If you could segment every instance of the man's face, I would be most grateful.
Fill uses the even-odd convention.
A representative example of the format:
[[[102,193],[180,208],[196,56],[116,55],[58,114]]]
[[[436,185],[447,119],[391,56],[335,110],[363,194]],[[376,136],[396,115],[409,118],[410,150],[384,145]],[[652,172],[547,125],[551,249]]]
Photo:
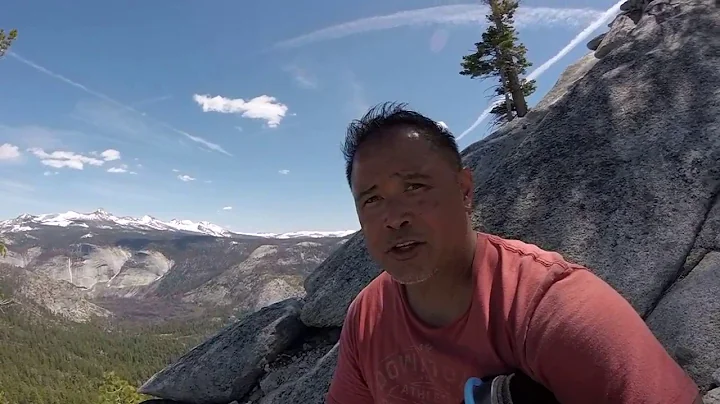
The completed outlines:
[[[375,261],[399,283],[412,284],[426,281],[442,269],[456,262],[457,256],[467,244],[467,235],[472,196],[472,174],[466,169],[458,171],[440,149],[435,148],[412,128],[404,127],[393,129],[365,142],[358,150],[354,160],[351,181],[358,216],[369,252]]]

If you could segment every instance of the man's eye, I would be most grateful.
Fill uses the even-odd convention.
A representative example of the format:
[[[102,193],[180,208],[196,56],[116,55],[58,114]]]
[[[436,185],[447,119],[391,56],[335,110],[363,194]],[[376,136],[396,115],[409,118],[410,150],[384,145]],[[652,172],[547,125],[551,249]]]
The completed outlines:
[[[412,191],[426,187],[422,184],[418,184],[417,183],[413,184],[410,184],[406,186],[406,191]]]
[[[364,203],[366,205],[377,201],[380,199],[376,196],[372,196],[368,198],[367,198]]]

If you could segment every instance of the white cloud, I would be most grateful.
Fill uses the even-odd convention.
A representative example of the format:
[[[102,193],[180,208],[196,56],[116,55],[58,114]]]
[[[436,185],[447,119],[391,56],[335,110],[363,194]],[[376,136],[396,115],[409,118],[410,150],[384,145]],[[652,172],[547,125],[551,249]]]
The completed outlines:
[[[194,181],[195,179],[195,178],[188,175],[178,175],[177,178],[184,182]]]
[[[49,159],[45,160],[41,160],[42,164],[55,168],[66,168],[64,167],[80,170],[84,170],[84,165],[82,162],[75,160],[58,160]]]
[[[236,128],[239,132],[243,132],[243,128],[239,126],[235,126],[235,130]]]
[[[566,55],[579,44],[584,41],[596,30],[616,16],[620,10],[620,6],[626,1],[621,0],[604,12],[600,13],[601,14],[576,36],[563,48],[556,54],[533,71],[526,77],[529,80],[533,80],[539,77],[560,59]],[[460,140],[476,128],[489,116],[490,112],[497,103],[501,102],[502,97],[496,97],[491,103],[480,115],[473,124],[458,136],[455,140]]]
[[[107,170],[108,173],[122,173],[137,174],[136,172],[130,171],[128,170],[128,166],[124,164],[121,165],[116,167],[112,167]]]
[[[40,147],[48,149],[57,149],[65,147],[63,139],[82,139],[87,137],[82,132],[62,130],[33,125],[21,126],[9,126],[0,124],[0,138],[5,142],[19,147],[22,156],[22,151],[30,147]]]
[[[104,158],[105,161],[111,161],[118,160],[121,158],[120,153],[119,151],[112,149],[108,149],[99,154]]]
[[[447,124],[445,122],[441,121],[436,121],[437,125],[447,130],[448,129],[449,129]]]
[[[220,96],[199,95],[195,94],[193,97],[194,101],[200,105],[204,112],[213,112],[239,114],[245,118],[262,119],[266,121],[268,126],[272,128],[277,127],[284,117],[288,109],[286,105],[278,102],[274,97],[263,95],[254,98],[248,101],[241,99],[233,99]]]
[[[42,174],[45,176],[50,176],[59,174],[59,172],[55,171],[46,171]]]
[[[232,206],[226,206],[221,209],[225,210],[231,210],[233,209]]]
[[[180,170],[176,169],[172,169],[172,171],[178,173],[176,172],[180,172]]]
[[[410,26],[447,24],[470,24],[474,25],[487,23],[488,6],[482,5],[466,4],[464,5],[447,5],[403,11],[386,15],[363,18],[328,27],[303,35],[277,43],[274,47],[283,48],[289,48],[301,46],[316,42],[336,39],[368,32],[378,31]],[[599,17],[602,11],[585,8],[559,8],[523,6],[519,8],[515,14],[516,27],[531,26],[554,26],[561,25],[580,26]]]
[[[51,153],[47,153],[43,149],[37,148],[31,148],[27,150],[40,159],[42,164],[56,168],[69,168],[79,170],[83,170],[85,164],[96,166],[102,166],[104,161],[96,158],[68,151],[55,151]]]
[[[21,154],[18,147],[8,143],[0,145],[0,160],[10,160],[19,158]]]
[[[278,172],[283,175],[286,175],[290,173],[290,170],[284,169],[280,170]]]
[[[210,142],[203,138],[191,135],[184,131],[176,128],[167,123],[152,118],[147,114],[142,112],[131,106],[122,103],[100,92],[93,90],[86,86],[26,59],[13,51],[6,55],[12,57],[20,62],[44,74],[79,89],[84,92],[102,100],[106,101],[119,107],[127,111],[132,112],[156,123],[175,133],[183,136],[212,150],[220,152],[229,156],[233,156],[230,153],[223,149],[220,145]]]

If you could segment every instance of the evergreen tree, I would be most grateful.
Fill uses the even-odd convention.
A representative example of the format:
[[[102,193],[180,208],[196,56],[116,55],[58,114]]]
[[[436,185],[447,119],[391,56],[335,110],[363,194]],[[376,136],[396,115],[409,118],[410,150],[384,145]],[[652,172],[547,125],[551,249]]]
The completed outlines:
[[[505,98],[505,103],[496,105],[492,112],[495,117],[495,123],[508,122],[516,116],[524,116],[528,110],[526,99],[535,89],[535,82],[520,78],[532,64],[526,58],[527,49],[518,40],[517,32],[514,27],[514,14],[519,4],[519,0],[482,0],[490,9],[490,13],[486,16],[489,23],[487,30],[482,34],[482,41],[475,44],[475,52],[463,57],[461,75],[466,75],[472,78],[486,79],[492,77],[498,77],[500,84],[497,89],[496,94]]]
[[[18,32],[15,28],[6,33],[3,29],[0,29],[0,57],[4,56],[7,50],[8,50],[12,43],[17,37]]]
[[[500,85],[495,88],[495,97],[505,97],[505,102],[496,104],[490,112],[494,117],[492,124],[494,126],[501,125],[508,122],[514,118],[516,111],[516,107],[512,98],[510,97],[508,92],[504,90]],[[522,87],[524,96],[527,97],[533,93],[536,90],[535,81],[531,81],[523,80],[523,85]]]
[[[137,404],[150,397],[145,397],[137,392],[136,388],[132,386],[129,382],[119,377],[113,372],[109,372],[104,374],[103,384],[100,386],[99,393],[98,404]]]
[[[5,403],[0,397],[0,404],[127,404],[137,404],[145,398],[136,399],[137,387],[151,376],[208,337],[225,324],[214,312],[198,318],[180,318],[152,324],[114,323],[99,320],[86,323],[73,323],[25,302],[3,307],[0,311],[0,389],[4,394]],[[3,276],[4,265],[0,265],[0,294],[9,297],[14,296],[5,290],[9,282]]]

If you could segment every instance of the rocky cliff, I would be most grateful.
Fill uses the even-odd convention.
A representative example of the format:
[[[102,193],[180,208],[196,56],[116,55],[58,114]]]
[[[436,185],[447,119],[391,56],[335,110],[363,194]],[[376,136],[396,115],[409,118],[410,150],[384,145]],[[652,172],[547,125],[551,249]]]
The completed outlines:
[[[161,227],[164,223],[116,217],[102,210],[91,214],[72,213],[72,221],[66,219],[69,214],[35,216],[26,215],[0,223],[0,240],[8,246],[8,255],[0,258],[0,281],[8,283],[11,279],[20,286],[11,291],[16,295],[75,321],[86,321],[95,316],[139,317],[161,319],[194,311],[199,307],[228,309],[242,312],[253,311],[270,304],[306,294],[302,285],[304,278],[348,238],[341,235],[309,234],[264,236],[229,233],[220,235],[219,230],[211,234],[202,234]],[[90,303],[110,309],[110,313]],[[51,217],[40,222],[44,216]]]
[[[569,67],[552,90],[525,118],[515,120],[494,134],[462,151],[465,164],[473,169],[476,183],[474,221],[477,229],[510,238],[518,238],[561,253],[568,259],[590,267],[628,299],[668,350],[701,387],[708,403],[720,394],[720,370],[720,154],[720,3],[715,0],[628,1],[605,35],[589,44],[596,50]],[[350,300],[380,271],[367,255],[361,233],[354,236],[305,279],[305,300],[287,300],[261,310],[223,330],[150,379],[140,390],[154,396],[190,403],[321,403],[337,360],[337,336]]]

